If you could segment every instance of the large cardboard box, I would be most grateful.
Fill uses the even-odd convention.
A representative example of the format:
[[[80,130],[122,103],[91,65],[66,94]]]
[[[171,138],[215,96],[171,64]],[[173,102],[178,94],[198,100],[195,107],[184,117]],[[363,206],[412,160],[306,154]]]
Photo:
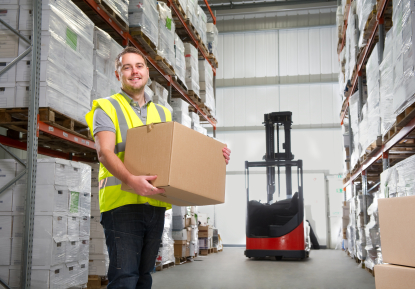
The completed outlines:
[[[380,265],[375,265],[375,277],[376,289],[388,289],[392,288],[397,289],[402,289],[413,288],[415,283],[415,268],[386,264]]]
[[[413,229],[415,225],[415,196],[409,196],[405,197],[380,199],[378,201],[380,235],[381,239],[383,260],[384,263],[388,263],[401,265],[415,267],[415,251],[413,248],[413,240],[415,240],[415,230]]]
[[[223,203],[225,199],[225,189],[226,165],[222,151],[224,144],[175,122],[162,123],[138,127],[128,130],[124,163],[127,169],[134,175],[158,175],[157,179],[153,182],[154,186],[163,188],[167,191],[162,194],[152,195],[151,198],[180,206],[205,205],[210,205]],[[123,182],[122,189],[128,191],[133,190]]]

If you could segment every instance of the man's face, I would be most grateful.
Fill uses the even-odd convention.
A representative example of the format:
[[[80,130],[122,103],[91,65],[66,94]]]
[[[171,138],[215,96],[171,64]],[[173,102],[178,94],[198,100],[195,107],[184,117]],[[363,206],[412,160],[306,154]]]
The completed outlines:
[[[121,59],[122,66],[119,70],[115,72],[117,79],[121,82],[123,90],[131,92],[137,92],[143,90],[148,80],[149,76],[149,68],[145,64],[144,60],[142,56],[134,53],[127,53],[122,56]]]

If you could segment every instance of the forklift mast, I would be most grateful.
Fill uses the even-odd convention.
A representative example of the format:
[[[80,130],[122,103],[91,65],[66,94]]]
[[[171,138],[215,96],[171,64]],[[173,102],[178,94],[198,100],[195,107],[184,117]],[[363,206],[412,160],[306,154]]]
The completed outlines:
[[[292,112],[272,112],[274,113],[264,114],[264,123],[266,131],[266,153],[263,159],[266,161],[289,160],[293,160],[294,156],[291,152],[291,134]],[[273,196],[275,192],[275,167],[266,167],[267,177],[267,203],[271,204],[273,200]],[[292,172],[290,163],[285,165],[286,183],[286,193],[287,199],[292,198]],[[280,152],[279,127],[284,126],[284,135],[285,141],[282,145],[282,152]],[[278,197],[280,197],[280,167],[278,167]],[[277,138],[275,143],[275,130],[277,133]],[[274,151],[276,147],[277,152]]]

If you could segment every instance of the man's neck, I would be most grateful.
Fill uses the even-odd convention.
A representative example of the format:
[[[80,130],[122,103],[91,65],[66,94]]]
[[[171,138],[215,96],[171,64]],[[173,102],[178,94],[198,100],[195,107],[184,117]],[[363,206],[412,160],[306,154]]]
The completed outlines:
[[[145,104],[146,100],[145,99],[144,88],[140,91],[136,92],[132,92],[124,89],[125,88],[122,88],[125,93],[133,99],[133,101],[138,102],[139,106],[141,107]]]

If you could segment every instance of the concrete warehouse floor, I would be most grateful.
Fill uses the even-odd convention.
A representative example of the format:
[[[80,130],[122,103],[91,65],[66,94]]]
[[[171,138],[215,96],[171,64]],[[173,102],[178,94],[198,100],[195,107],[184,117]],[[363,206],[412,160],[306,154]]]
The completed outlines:
[[[245,248],[239,247],[225,247],[223,252],[211,254],[206,257],[197,257],[194,262],[176,266],[153,274],[153,289],[178,289],[197,288],[201,289],[236,288],[251,288],[306,289],[316,288],[321,289],[348,289],[355,288],[364,289],[375,288],[375,280],[370,273],[360,267],[343,252],[338,250],[312,250],[309,259],[301,261],[281,261],[248,259],[244,255]]]

